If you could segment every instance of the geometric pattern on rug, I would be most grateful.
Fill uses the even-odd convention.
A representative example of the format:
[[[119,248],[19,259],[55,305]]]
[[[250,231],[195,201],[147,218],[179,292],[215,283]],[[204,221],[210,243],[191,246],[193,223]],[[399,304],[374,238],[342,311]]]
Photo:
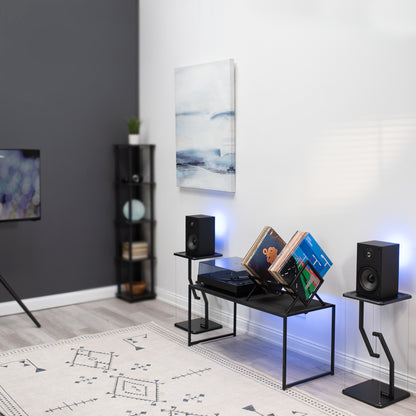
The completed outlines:
[[[251,416],[352,416],[349,412],[335,407],[294,387],[283,391],[280,381],[211,350],[205,345],[187,346],[187,339],[152,322],[137,326],[77,337],[48,344],[27,347],[0,353],[0,414],[7,416],[87,416]]]
[[[105,372],[112,370],[112,365],[114,358],[118,356],[111,352],[103,352],[87,350],[82,346],[79,348],[74,348],[75,352],[72,362],[70,362],[70,366],[83,366],[93,368],[101,369]]]

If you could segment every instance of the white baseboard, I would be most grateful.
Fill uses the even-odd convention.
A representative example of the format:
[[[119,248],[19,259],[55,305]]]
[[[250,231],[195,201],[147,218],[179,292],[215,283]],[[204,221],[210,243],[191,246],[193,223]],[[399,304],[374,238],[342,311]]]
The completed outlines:
[[[105,299],[114,297],[117,289],[116,285],[110,286],[60,294],[24,299],[21,300],[30,311],[33,311],[45,309],[92,301]],[[24,312],[20,305],[14,300],[12,301],[0,303],[0,316],[9,315]]]
[[[389,376],[389,368],[383,367],[377,367],[377,377],[375,377],[374,364],[373,362],[350,356],[342,352],[335,351],[335,367],[361,376],[365,378],[377,378],[388,384]],[[263,324],[262,322],[242,317],[237,315],[237,328],[238,332],[244,332],[256,337],[264,339],[279,346],[282,346],[282,332],[272,327]],[[322,361],[327,362],[330,355],[329,347],[310,342],[297,337],[290,336],[290,333],[287,340],[291,350]],[[188,302],[187,297],[158,288],[158,299],[184,310],[188,309]],[[231,327],[233,319],[232,312],[217,308],[210,303],[210,319],[222,324],[222,325]],[[395,371],[395,385],[412,393],[416,393],[416,378],[407,374]],[[201,302],[195,303],[192,307],[196,315],[201,309]]]

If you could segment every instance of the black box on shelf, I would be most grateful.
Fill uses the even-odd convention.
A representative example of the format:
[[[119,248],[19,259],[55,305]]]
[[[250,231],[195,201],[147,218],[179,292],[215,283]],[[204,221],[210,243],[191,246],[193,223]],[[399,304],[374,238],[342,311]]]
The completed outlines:
[[[231,257],[229,258],[218,258],[206,261],[201,261],[199,264],[197,282],[203,284],[207,287],[224,291],[238,297],[246,296],[251,292],[254,287],[253,281],[251,280],[247,271],[241,264],[242,259],[239,257]]]

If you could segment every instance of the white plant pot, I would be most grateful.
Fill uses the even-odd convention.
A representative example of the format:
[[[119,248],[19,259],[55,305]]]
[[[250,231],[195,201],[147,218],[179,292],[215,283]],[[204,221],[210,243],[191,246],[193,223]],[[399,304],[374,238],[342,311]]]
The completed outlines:
[[[139,141],[140,135],[138,134],[129,134],[128,137],[128,143],[131,145],[139,145]]]

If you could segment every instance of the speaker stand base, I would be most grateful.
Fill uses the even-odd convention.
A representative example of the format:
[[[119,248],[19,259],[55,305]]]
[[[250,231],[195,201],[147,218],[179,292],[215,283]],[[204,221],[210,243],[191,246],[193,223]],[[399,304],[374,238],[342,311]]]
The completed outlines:
[[[360,401],[378,408],[383,408],[409,397],[410,393],[394,386],[392,398],[389,394],[389,385],[376,380],[372,379],[347,388],[343,390],[343,394],[347,395]]]
[[[222,325],[210,320],[208,320],[208,325],[204,325],[206,324],[206,322],[205,318],[197,318],[192,320],[191,321],[191,333],[194,334],[199,334],[218,329],[222,328]],[[175,326],[188,332],[188,320],[185,321],[176,323],[175,322]]]

